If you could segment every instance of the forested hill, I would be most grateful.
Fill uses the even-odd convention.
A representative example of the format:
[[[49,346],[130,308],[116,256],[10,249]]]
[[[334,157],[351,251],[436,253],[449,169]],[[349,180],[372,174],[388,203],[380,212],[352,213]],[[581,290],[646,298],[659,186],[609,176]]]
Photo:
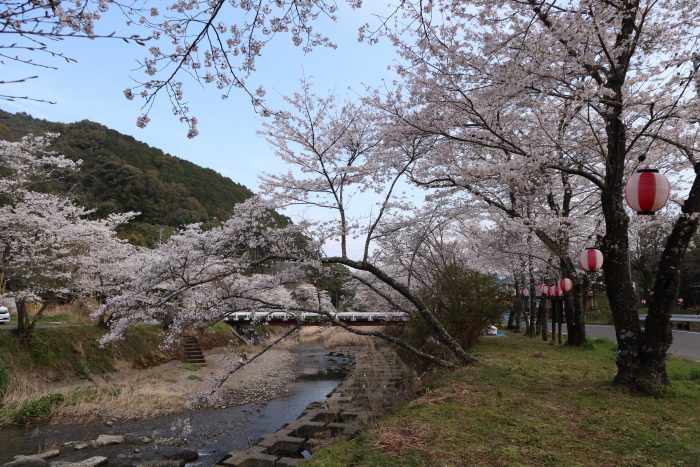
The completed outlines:
[[[53,146],[56,151],[72,159],[83,161],[80,171],[73,177],[60,182],[65,185],[53,189],[72,189],[82,204],[97,209],[97,215],[102,216],[112,212],[137,211],[142,213],[124,234],[137,244],[154,244],[164,225],[166,233],[176,227],[195,222],[212,222],[216,219],[226,219],[231,213],[233,206],[254,195],[249,189],[210,169],[200,167],[188,161],[172,156],[124,134],[87,120],[69,124],[58,123],[34,118],[25,113],[13,114],[0,110],[0,139],[17,140],[26,134],[61,133]]]

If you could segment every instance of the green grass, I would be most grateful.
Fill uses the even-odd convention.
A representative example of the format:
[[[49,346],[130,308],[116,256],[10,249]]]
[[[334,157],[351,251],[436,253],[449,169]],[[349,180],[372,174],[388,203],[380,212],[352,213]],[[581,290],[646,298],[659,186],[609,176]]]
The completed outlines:
[[[22,405],[11,413],[11,419],[13,423],[23,425],[29,423],[42,421],[48,419],[55,407],[65,401],[63,394],[49,394],[40,398]]]
[[[113,371],[113,360],[111,352],[105,349],[100,349],[97,341],[104,331],[93,326],[73,326],[61,328],[37,328],[34,333],[34,337],[29,344],[22,344],[14,332],[0,333],[0,352],[3,356],[4,363],[10,372],[19,371],[34,371],[49,372],[55,375],[65,375],[86,376],[91,373],[101,373]]]
[[[56,379],[67,377],[86,377],[91,374],[104,374],[115,370],[114,364],[116,360],[126,361],[137,367],[144,367],[167,360],[166,356],[159,347],[162,338],[161,329],[153,326],[138,326],[129,331],[124,339],[113,345],[100,348],[99,341],[105,330],[92,325],[77,325],[68,327],[36,328],[30,342],[26,344],[22,343],[14,332],[0,332],[0,355],[3,355],[2,363],[10,376],[16,372],[29,373],[39,373],[45,377]]]
[[[604,340],[592,340],[586,349],[549,346],[536,339],[513,335],[506,339],[487,339],[473,350],[480,361],[479,365],[444,374],[430,384],[427,394],[396,410],[356,439],[330,446],[314,456],[309,464],[322,466],[347,465],[387,466],[464,465],[700,465],[700,363],[671,358],[668,365],[672,386],[663,397],[656,398],[632,394],[611,384],[615,371],[615,343]]]
[[[202,368],[202,365],[197,363],[188,363],[186,364],[180,365],[180,368],[187,371],[197,372],[198,371]]]
[[[76,389],[70,392],[65,398],[63,402],[64,405],[77,405],[83,402],[93,402],[102,398],[114,398],[120,395],[121,390],[116,387],[93,386],[89,386]]]

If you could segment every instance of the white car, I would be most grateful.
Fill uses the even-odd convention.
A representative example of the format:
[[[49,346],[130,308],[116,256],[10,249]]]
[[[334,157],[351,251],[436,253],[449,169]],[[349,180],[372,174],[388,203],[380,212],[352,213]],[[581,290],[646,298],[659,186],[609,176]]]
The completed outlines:
[[[8,308],[3,306],[0,306],[0,324],[3,324],[10,321],[10,314]]]

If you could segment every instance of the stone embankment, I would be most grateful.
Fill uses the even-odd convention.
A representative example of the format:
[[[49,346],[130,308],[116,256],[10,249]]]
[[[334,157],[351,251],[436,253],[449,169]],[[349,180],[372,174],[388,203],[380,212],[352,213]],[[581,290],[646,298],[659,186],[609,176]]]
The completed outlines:
[[[351,371],[343,382],[330,394],[325,402],[317,402],[310,404],[298,419],[288,423],[279,431],[260,437],[254,445],[244,451],[232,451],[217,465],[231,467],[278,467],[299,465],[321,446],[352,438],[360,432],[363,425],[378,418],[390,407],[400,401],[411,389],[411,374],[391,348],[384,346],[372,347],[359,346],[355,347],[338,347],[331,355],[352,357],[354,362]]]
[[[198,454],[194,451],[187,449],[181,449],[170,447],[180,441],[176,438],[160,438],[156,439],[126,435],[112,435],[103,434],[91,441],[70,441],[62,444],[60,449],[52,449],[35,455],[16,455],[11,462],[3,464],[2,467],[96,467],[108,465],[121,466],[156,467],[182,467],[187,463],[197,460]],[[161,460],[137,461],[123,454],[111,458],[105,455],[96,455],[90,451],[110,446],[114,447],[118,446],[126,448],[138,456],[144,446],[153,444],[159,445],[166,448],[164,453],[167,457]],[[86,452],[77,459],[67,460],[57,459],[75,451]]]

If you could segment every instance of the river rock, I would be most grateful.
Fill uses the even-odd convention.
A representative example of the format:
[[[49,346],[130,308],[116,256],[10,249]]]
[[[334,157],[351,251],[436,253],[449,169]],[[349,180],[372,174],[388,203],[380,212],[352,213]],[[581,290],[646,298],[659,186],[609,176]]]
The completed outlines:
[[[56,457],[60,455],[60,450],[56,449],[52,449],[54,450],[50,450],[37,454],[37,456],[38,456],[46,460],[46,459],[50,459]]]
[[[14,460],[8,463],[2,465],[2,467],[48,467],[49,463],[43,458],[38,455],[31,455],[29,456],[19,455],[15,456]]]
[[[90,447],[92,445],[86,441],[76,441],[69,444],[70,447],[77,451],[81,451]]]
[[[154,461],[149,461],[138,463],[136,467],[184,467],[186,463],[182,460],[152,460]]]
[[[106,465],[108,461],[108,457],[99,456],[95,456],[84,460],[76,462],[52,462],[49,467],[96,467]]]
[[[192,450],[185,449],[166,456],[167,460],[181,460],[186,462],[192,462],[198,459],[199,456],[197,452]]]
[[[105,446],[124,443],[124,437],[117,435],[99,435],[97,439],[95,440],[97,445],[101,446]]]

